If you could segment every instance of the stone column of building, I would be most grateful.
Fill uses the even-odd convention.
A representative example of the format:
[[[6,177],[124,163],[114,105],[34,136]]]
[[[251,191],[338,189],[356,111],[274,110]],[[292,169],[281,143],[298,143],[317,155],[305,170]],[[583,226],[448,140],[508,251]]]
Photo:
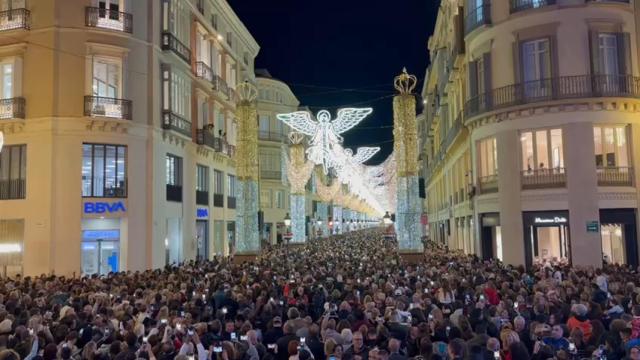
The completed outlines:
[[[237,86],[237,91],[239,99],[236,109],[236,118],[238,122],[236,162],[236,169],[238,180],[236,188],[237,205],[236,210],[236,226],[237,236],[236,240],[237,254],[246,255],[256,255],[260,250],[260,245],[258,219],[258,203],[259,199],[258,186],[258,133],[256,100],[257,96],[257,90],[255,86],[246,82]]]
[[[306,226],[305,222],[306,208],[306,193],[305,186],[311,175],[315,165],[310,161],[305,161],[305,150],[302,141],[304,137],[299,133],[293,132],[288,136],[291,142],[290,151],[290,160],[287,160],[287,174],[289,182],[291,186],[290,199],[290,210],[292,239],[291,242],[296,243],[301,243],[305,242],[306,236]]]
[[[413,92],[417,82],[416,77],[408,74],[404,68],[402,74],[395,78],[394,85],[399,94],[393,98],[394,118],[394,152],[396,156],[397,170],[397,188],[396,229],[399,251],[409,253],[423,253],[423,246],[420,236],[420,224],[421,208],[418,181],[418,164],[417,125],[415,108],[416,102]]]

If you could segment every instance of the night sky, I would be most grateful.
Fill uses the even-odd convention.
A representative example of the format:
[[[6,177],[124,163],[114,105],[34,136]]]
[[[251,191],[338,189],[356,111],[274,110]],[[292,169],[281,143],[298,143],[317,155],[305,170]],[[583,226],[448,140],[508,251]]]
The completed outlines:
[[[406,66],[409,72],[416,75],[420,80],[424,77],[428,61],[427,41],[433,30],[440,0],[227,0],[262,48],[256,60],[256,68],[267,68],[272,76],[287,83],[304,106],[309,106],[314,113],[323,108],[329,109],[334,117],[337,109],[344,106],[373,107],[375,111],[359,125],[345,134],[345,146],[351,147],[369,145],[382,147],[381,152],[368,163],[375,164],[384,160],[392,151],[392,114],[393,78]],[[419,93],[421,89],[421,82],[415,90]]]

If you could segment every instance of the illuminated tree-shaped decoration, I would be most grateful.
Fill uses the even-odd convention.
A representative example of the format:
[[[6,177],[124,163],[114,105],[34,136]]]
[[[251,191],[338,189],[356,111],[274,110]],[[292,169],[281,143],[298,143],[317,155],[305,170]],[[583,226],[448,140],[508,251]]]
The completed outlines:
[[[329,169],[335,166],[336,159],[334,151],[335,146],[342,143],[343,139],[340,135],[357,125],[368,115],[372,112],[372,108],[345,108],[339,110],[336,119],[331,120],[331,114],[326,110],[321,110],[317,115],[317,121],[312,120],[310,112],[305,111],[301,111],[285,114],[278,114],[277,118],[285,123],[293,129],[303,134],[311,137],[307,151],[308,158],[316,164],[323,166],[324,173],[328,174]]]
[[[341,182],[334,180],[331,185],[328,186],[323,184],[321,181],[317,183],[317,193],[321,200],[326,203],[329,203],[335,200],[338,194],[341,189]]]

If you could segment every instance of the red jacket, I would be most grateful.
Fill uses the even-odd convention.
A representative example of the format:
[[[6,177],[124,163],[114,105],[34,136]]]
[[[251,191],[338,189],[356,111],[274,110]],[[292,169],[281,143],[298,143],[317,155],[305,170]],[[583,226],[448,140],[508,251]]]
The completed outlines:
[[[496,306],[500,303],[500,298],[496,289],[486,287],[484,291],[487,300],[491,305]]]

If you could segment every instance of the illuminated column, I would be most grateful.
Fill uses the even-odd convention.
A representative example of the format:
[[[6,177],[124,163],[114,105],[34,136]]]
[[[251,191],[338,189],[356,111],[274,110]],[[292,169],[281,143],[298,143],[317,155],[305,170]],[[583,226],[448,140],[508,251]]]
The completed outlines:
[[[394,86],[399,93],[393,99],[394,117],[394,151],[396,155],[397,169],[397,187],[396,232],[400,251],[408,253],[423,253],[423,246],[420,235],[420,221],[421,211],[418,182],[418,159],[417,154],[418,146],[416,112],[415,113],[416,103],[413,93],[417,80],[415,76],[408,74],[404,68],[402,73],[394,79]]]
[[[237,86],[239,101],[236,107],[236,117],[238,122],[236,162],[236,173],[238,180],[236,191],[237,204],[236,208],[237,254],[257,254],[260,250],[258,218],[258,204],[259,198],[257,177],[258,169],[258,137],[256,100],[257,96],[257,90],[254,85],[245,82]]]
[[[287,174],[291,189],[290,201],[291,207],[291,226],[292,238],[291,242],[296,243],[301,243],[305,242],[306,236],[305,231],[306,227],[305,220],[306,209],[305,186],[311,175],[314,167],[313,161],[305,161],[305,150],[302,143],[303,135],[293,131],[289,136],[291,142],[290,151],[290,160],[286,159],[287,165]]]
[[[342,207],[340,206],[334,206],[333,209],[334,234],[341,234],[342,232],[342,218],[343,220]]]
[[[316,220],[321,222],[319,228],[322,234],[322,238],[328,236],[329,232],[328,221],[328,204],[323,201],[321,201],[317,203],[317,216]]]

